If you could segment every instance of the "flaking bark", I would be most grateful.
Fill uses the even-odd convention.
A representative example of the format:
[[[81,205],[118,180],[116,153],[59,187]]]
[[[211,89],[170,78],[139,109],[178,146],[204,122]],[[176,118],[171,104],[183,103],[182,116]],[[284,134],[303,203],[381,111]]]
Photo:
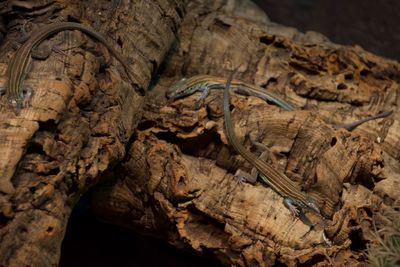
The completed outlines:
[[[399,63],[372,55],[358,47],[344,47],[333,43],[317,33],[300,33],[296,30],[271,23],[265,15],[248,1],[188,1],[93,1],[89,2],[37,1],[28,2],[8,1],[9,5],[0,6],[4,15],[15,10],[28,9],[25,15],[42,18],[31,23],[48,23],[43,18],[56,12],[58,17],[82,21],[113,38],[139,78],[135,90],[126,78],[122,67],[108,55],[106,49],[77,32],[61,33],[47,41],[56,44],[62,39],[66,54],[52,55],[45,61],[35,61],[26,81],[36,90],[32,106],[17,117],[4,106],[1,115],[1,148],[0,217],[0,264],[11,266],[29,265],[42,266],[57,264],[60,246],[70,211],[82,193],[103,180],[96,188],[92,201],[94,211],[100,219],[160,238],[178,247],[185,247],[198,252],[211,251],[223,264],[245,266],[268,266],[278,262],[293,266],[300,264],[339,265],[344,263],[352,265],[365,261],[365,244],[376,241],[371,233],[373,219],[378,226],[382,222],[374,216],[384,210],[390,210],[399,203],[399,128],[398,117]],[[270,147],[278,162],[276,167],[298,183],[300,188],[316,198],[324,216],[308,215],[315,225],[313,229],[292,217],[278,194],[263,184],[239,184],[232,174],[239,168],[250,170],[251,166],[232,150],[224,134],[222,110],[222,92],[214,92],[199,104],[196,95],[168,104],[163,94],[168,87],[182,78],[197,74],[209,74],[227,77],[233,62],[242,64],[236,78],[266,88],[293,104],[299,111],[287,112],[253,97],[232,95],[232,114],[236,134],[248,149],[258,154],[248,138],[259,140]],[[331,125],[353,121],[389,108],[395,111],[390,117],[365,124],[350,133],[343,129],[335,130]],[[14,53],[10,43],[20,35],[13,26],[2,47],[0,68],[3,82],[8,59]],[[151,79],[169,50],[152,91],[146,91]],[[147,92],[145,106],[140,93],[141,89]],[[333,246],[328,246],[322,235],[323,230]],[[173,33],[179,29],[179,35],[176,41]],[[22,25],[24,21],[17,21],[15,25]],[[220,29],[230,34],[221,35]]]
[[[43,51],[46,45],[54,50],[46,60],[34,60],[24,83],[35,90],[31,106],[15,114],[5,98],[1,98],[0,130],[0,266],[54,266],[58,264],[61,244],[70,213],[80,196],[98,182],[100,174],[124,158],[126,146],[142,114],[143,102],[152,75],[157,69],[174,40],[183,12],[182,2],[167,3],[167,1],[61,1],[6,1],[0,5],[2,15],[15,20],[7,21],[7,36],[2,45],[0,57],[1,84],[5,84],[7,64],[15,53],[14,44],[19,41],[23,31],[32,32],[35,27],[66,20],[83,23],[106,36],[110,44],[125,57],[136,78],[131,82],[121,64],[110,55],[106,48],[78,31],[65,31],[45,40],[37,49]]]
[[[268,266],[278,262],[292,266],[300,264],[335,265],[364,263],[366,244],[377,242],[372,234],[372,220],[378,225],[383,222],[377,215],[398,205],[399,154],[396,145],[399,141],[397,116],[399,63],[372,55],[358,47],[346,47],[334,44],[324,37],[312,32],[304,34],[269,22],[250,7],[243,8],[245,1],[216,2],[211,6],[199,1],[192,1],[187,8],[188,12],[180,29],[179,46],[170,58],[161,78],[147,99],[144,116],[137,130],[137,137],[130,147],[127,158],[114,172],[117,180],[114,186],[99,188],[93,199],[94,209],[99,217],[106,221],[158,236],[177,246],[188,247],[198,252],[211,251],[223,264],[245,266]],[[316,198],[324,216],[308,215],[315,225],[313,229],[294,219],[282,203],[280,196],[262,183],[240,185],[232,174],[239,168],[250,170],[251,166],[232,150],[224,134],[222,110],[222,92],[213,92],[202,102],[198,103],[198,94],[168,104],[162,96],[170,85],[184,77],[200,74],[209,74],[227,77],[235,60],[242,64],[235,78],[261,86],[281,96],[301,111],[287,112],[253,97],[232,96],[232,113],[236,134],[249,150],[258,153],[249,140],[255,139],[269,146],[278,160],[278,168],[298,183],[300,188]],[[366,123],[351,132],[343,129],[335,130],[333,124],[351,122],[383,110],[395,110],[391,117]],[[221,27],[229,34],[221,37]],[[246,51],[238,41],[247,43]],[[329,241],[324,240],[323,231]]]

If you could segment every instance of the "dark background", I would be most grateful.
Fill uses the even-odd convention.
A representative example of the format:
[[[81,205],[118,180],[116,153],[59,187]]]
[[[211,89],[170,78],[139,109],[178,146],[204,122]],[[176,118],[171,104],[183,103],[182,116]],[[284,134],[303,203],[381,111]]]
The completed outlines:
[[[266,12],[272,21],[285,25],[294,27],[303,32],[310,30],[319,32],[327,36],[333,42],[348,45],[358,44],[367,50],[387,58],[400,59],[400,1],[390,0],[369,1],[365,0],[355,0],[349,1],[337,0],[254,0]],[[96,266],[100,267],[105,266],[199,266],[219,266],[218,262],[209,258],[198,257],[188,252],[181,251],[158,240],[140,236],[120,228],[99,222],[91,215],[87,196],[84,196],[71,217],[62,247],[60,266],[65,267]]]
[[[294,27],[303,32],[310,30],[316,31],[322,33],[332,41],[339,44],[352,45],[358,44],[366,50],[385,57],[400,60],[400,1],[396,0],[306,0],[254,0],[254,2],[266,12],[271,20],[280,24]]]

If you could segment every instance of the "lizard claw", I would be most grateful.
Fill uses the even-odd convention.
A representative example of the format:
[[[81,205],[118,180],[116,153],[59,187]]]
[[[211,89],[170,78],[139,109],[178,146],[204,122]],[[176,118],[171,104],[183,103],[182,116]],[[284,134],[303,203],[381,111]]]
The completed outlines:
[[[298,217],[300,214],[300,209],[297,207],[296,206],[293,200],[289,199],[290,198],[285,198],[283,202],[284,202],[284,204],[291,212],[294,217]]]
[[[237,184],[242,185],[248,180],[244,177],[242,176],[236,176],[235,175]]]

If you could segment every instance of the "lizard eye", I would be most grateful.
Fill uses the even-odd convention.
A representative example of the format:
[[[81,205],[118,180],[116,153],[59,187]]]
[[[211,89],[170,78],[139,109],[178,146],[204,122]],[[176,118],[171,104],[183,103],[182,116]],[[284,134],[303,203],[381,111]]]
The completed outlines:
[[[307,203],[308,207],[319,213],[320,212],[318,207],[314,200],[310,198],[307,200]]]

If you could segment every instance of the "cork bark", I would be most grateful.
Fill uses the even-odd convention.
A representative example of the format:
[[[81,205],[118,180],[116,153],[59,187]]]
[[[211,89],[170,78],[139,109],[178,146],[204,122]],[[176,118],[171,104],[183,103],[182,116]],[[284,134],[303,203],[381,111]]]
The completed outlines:
[[[106,49],[78,32],[61,33],[48,41],[71,49],[60,55],[53,54],[43,62],[35,60],[25,82],[36,89],[31,109],[24,110],[17,116],[4,105],[1,115],[1,161],[0,258],[5,266],[18,266],[23,263],[34,266],[57,264],[59,249],[69,214],[80,195],[93,186],[92,207],[99,219],[129,228],[140,233],[158,237],[178,247],[214,255],[225,265],[252,266],[289,265],[351,265],[364,263],[366,246],[375,243],[372,224],[379,226],[385,221],[378,215],[399,205],[399,124],[398,119],[399,63],[376,56],[356,46],[348,47],[332,43],[325,37],[313,32],[304,33],[270,22],[265,14],[248,1],[187,1],[157,1],[102,1],[68,4],[58,1],[45,4],[40,1],[22,2],[34,15],[40,17],[56,12],[57,16],[81,21],[111,36],[139,78],[134,86],[126,79],[122,66],[107,53]],[[232,117],[236,135],[248,150],[258,154],[250,139],[256,140],[268,146],[277,160],[269,162],[297,183],[299,188],[317,200],[322,216],[307,214],[313,224],[313,228],[294,218],[282,202],[281,196],[261,182],[254,185],[238,183],[234,174],[237,169],[251,171],[251,166],[231,148],[224,131],[222,108],[222,91],[215,90],[200,103],[197,94],[172,102],[166,100],[165,91],[181,78],[199,74],[210,74],[226,78],[234,64],[241,65],[235,78],[261,87],[280,96],[295,107],[297,111],[288,112],[254,97],[231,95]],[[393,110],[393,114],[386,118],[369,122],[351,132],[333,128],[335,124],[349,122],[383,111]],[[14,52],[10,44],[18,37],[17,25],[10,29],[1,51],[3,82],[8,59]],[[18,10],[19,1],[8,1],[15,4],[1,7],[8,13]]]
[[[175,34],[182,20],[183,4],[180,0],[173,3],[162,1],[8,1],[0,4],[6,34],[2,44],[0,59],[1,85],[6,83],[6,69],[25,30],[28,35],[38,27],[60,21],[80,22],[105,36],[111,45],[123,55],[136,77],[132,82],[123,67],[104,46],[78,31],[66,31],[53,35],[37,47],[35,53],[45,51],[49,47],[52,51],[48,57],[40,60],[32,59],[30,69],[25,78],[25,85],[30,85],[34,91],[31,106],[16,114],[5,97],[1,99],[0,132],[0,266],[58,266],[61,244],[71,210],[81,195],[98,182],[99,175],[116,164],[125,157],[127,145],[142,115],[144,96],[153,75],[157,70],[175,38]]]
[[[166,64],[166,68],[153,90],[148,94],[143,117],[136,131],[136,139],[130,146],[127,157],[114,171],[113,179],[97,189],[93,199],[94,210],[103,220],[160,237],[177,246],[189,248],[199,253],[213,254],[225,265],[252,266],[269,266],[277,263],[292,266],[360,264],[366,261],[366,247],[376,243],[372,224],[382,225],[384,219],[381,214],[398,206],[399,153],[398,116],[399,63],[376,56],[358,47],[347,47],[332,43],[326,38],[314,32],[303,33],[271,22],[257,10],[241,1],[218,2],[211,6],[201,1],[192,1],[187,8],[187,13],[179,31],[179,42]],[[255,185],[238,183],[233,173],[239,168],[250,171],[252,167],[232,149],[224,132],[222,106],[222,91],[215,90],[201,103],[197,94],[172,102],[165,101],[164,92],[182,78],[204,73],[227,78],[233,63],[241,65],[235,78],[260,86],[278,95],[296,107],[297,112],[288,112],[254,97],[232,95],[231,107],[235,133],[246,148],[255,153],[259,153],[250,140],[257,140],[268,146],[277,159],[276,168],[285,173],[304,191],[317,199],[322,215],[307,214],[314,225],[313,229],[293,217],[283,204],[281,196],[260,182]],[[394,110],[393,114],[387,118],[368,122],[352,131],[333,128],[335,124],[348,123],[385,110]]]

